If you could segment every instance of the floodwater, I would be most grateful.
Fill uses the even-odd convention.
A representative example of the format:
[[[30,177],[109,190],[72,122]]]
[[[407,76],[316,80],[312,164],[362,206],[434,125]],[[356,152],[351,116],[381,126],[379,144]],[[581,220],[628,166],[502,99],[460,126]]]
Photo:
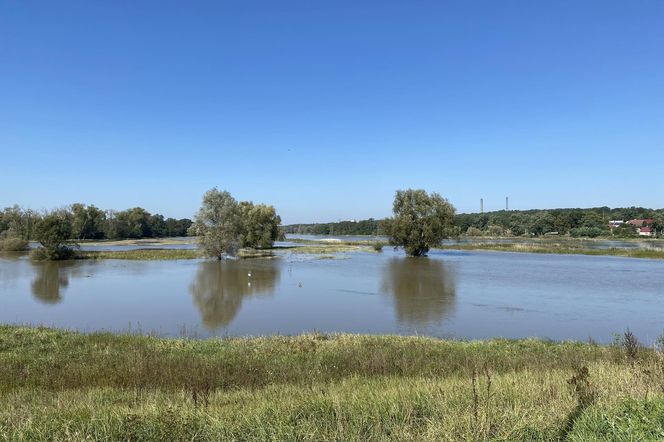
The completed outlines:
[[[23,254],[0,254],[0,323],[37,324],[88,331],[136,331],[171,336],[251,335],[294,334],[310,331],[335,332],[417,334],[454,338],[528,337],[585,340],[591,337],[599,342],[610,342],[615,334],[631,328],[643,343],[651,343],[664,332],[664,261],[595,256],[486,252],[433,251],[428,258],[408,258],[390,249],[380,253],[357,252],[337,254],[333,260],[282,251],[276,259],[210,261],[202,260],[161,261],[135,261],[113,260],[33,263]]]

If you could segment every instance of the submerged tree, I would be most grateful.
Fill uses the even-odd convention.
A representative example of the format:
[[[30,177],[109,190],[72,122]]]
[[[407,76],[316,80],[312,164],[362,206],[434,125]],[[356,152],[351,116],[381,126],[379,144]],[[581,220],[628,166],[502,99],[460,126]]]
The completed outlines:
[[[225,255],[234,255],[239,248],[270,248],[279,235],[278,227],[281,220],[273,207],[264,205],[255,205],[250,202],[237,202],[227,191],[223,191],[213,188],[205,193],[203,197],[203,203],[196,216],[193,230],[199,238],[199,243],[208,256],[220,259]]]
[[[240,243],[241,247],[260,248],[269,248],[279,236],[279,226],[281,219],[277,214],[274,207],[262,204],[255,205],[250,202],[241,202],[239,206],[242,225]]]
[[[74,253],[70,240],[72,233],[72,228],[70,220],[68,218],[54,213],[46,216],[36,225],[36,237],[43,247],[37,252],[36,257],[54,260],[71,258]]]
[[[393,207],[393,217],[385,220],[384,228],[390,239],[390,245],[403,247],[407,254],[413,256],[424,256],[433,246],[437,245],[452,232],[455,209],[448,201],[437,193],[428,194],[423,190],[415,190],[409,189],[396,192]]]
[[[216,187],[204,193],[202,205],[195,217],[195,232],[198,237],[201,247],[208,256],[220,258],[225,254],[234,255],[239,246],[240,221],[237,201],[226,191],[219,191]]]

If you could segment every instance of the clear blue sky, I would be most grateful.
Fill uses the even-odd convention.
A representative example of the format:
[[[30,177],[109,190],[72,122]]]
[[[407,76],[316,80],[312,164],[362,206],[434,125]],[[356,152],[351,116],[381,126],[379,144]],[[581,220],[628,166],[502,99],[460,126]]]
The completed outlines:
[[[50,1],[8,0],[0,3],[0,207],[16,203],[41,210],[80,201],[115,210],[139,205],[171,217],[193,216],[204,190],[218,185],[238,198],[273,204],[287,223],[387,216],[395,189],[411,187],[441,192],[462,212],[479,211],[479,197],[484,197],[486,210],[501,209],[508,194],[514,209],[600,206],[664,207],[664,1],[646,1],[384,1]]]

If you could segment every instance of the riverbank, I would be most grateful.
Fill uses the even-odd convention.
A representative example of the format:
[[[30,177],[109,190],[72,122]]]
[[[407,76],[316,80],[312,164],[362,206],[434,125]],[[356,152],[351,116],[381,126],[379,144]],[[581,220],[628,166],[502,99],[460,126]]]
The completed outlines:
[[[476,440],[570,440],[609,439],[656,440],[664,434],[664,364],[661,353],[641,348],[573,343],[556,343],[533,340],[450,341],[420,337],[307,334],[302,336],[195,340],[104,334],[85,334],[42,328],[0,326],[0,439],[45,440],[98,439],[129,440]]]

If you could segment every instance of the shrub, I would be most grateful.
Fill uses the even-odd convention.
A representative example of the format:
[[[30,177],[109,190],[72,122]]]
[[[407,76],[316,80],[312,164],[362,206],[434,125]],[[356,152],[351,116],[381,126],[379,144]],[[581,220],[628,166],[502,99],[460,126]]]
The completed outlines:
[[[0,250],[5,251],[22,251],[28,249],[28,241],[24,240],[20,238],[8,238],[6,239],[0,239]]]
[[[579,228],[574,228],[570,230],[570,236],[575,237],[588,237],[593,238],[604,235],[609,234],[606,230],[596,227],[577,227]]]
[[[469,236],[482,236],[483,234],[482,230],[478,229],[480,228],[472,227],[472,226],[467,229],[466,234]]]
[[[75,256],[75,250],[71,247],[69,239],[71,236],[71,223],[67,219],[55,214],[47,216],[38,223],[36,230],[36,237],[43,247],[43,251],[33,253],[32,257],[36,259],[47,259],[56,260],[69,259]]]
[[[50,250],[46,248],[42,247],[32,250],[30,254],[30,258],[35,261],[50,260],[61,260],[72,259],[76,257],[76,251],[73,247],[63,246],[56,249]]]
[[[501,226],[497,225],[491,225],[487,226],[486,231],[487,235],[492,236],[502,236],[505,234],[504,230]]]

